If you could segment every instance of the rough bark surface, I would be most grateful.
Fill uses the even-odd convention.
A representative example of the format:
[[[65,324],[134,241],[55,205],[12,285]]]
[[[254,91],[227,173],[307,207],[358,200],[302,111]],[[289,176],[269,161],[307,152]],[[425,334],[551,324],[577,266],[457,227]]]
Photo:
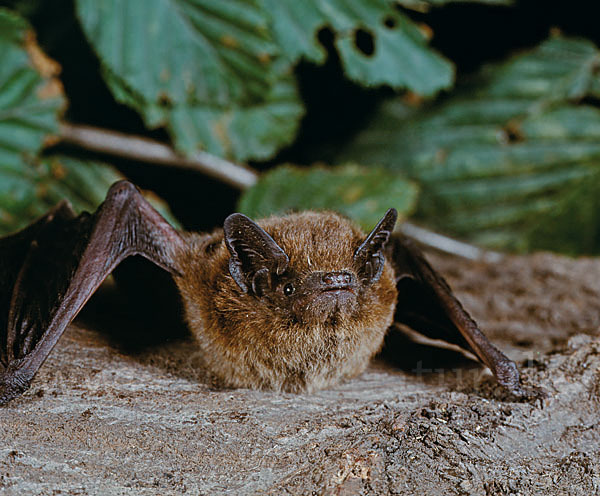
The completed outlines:
[[[495,386],[489,373],[452,352],[404,343],[395,365],[379,360],[362,376],[331,389],[307,396],[244,390],[216,390],[194,369],[195,349],[192,341],[145,347],[141,352],[126,352],[117,335],[130,323],[105,303],[95,305],[94,313],[103,313],[101,325],[77,324],[68,331],[38,375],[31,389],[21,398],[0,409],[0,493],[5,494],[137,495],[142,494],[431,494],[520,495],[533,494],[597,495],[600,485],[600,259],[571,259],[544,254],[513,258],[497,264],[471,263],[448,257],[430,256],[493,342],[519,363],[526,382],[543,387],[548,399],[539,403],[514,402]]]

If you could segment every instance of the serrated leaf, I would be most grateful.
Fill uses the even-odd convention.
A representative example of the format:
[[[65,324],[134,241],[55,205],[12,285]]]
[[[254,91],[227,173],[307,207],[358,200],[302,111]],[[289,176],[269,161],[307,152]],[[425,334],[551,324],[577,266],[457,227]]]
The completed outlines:
[[[276,50],[269,38],[268,21],[257,0],[228,0],[217,2],[209,0],[145,0],[141,2],[126,0],[76,0],[77,13],[82,26],[103,64],[128,87],[150,102],[182,103],[188,101],[212,102],[222,105],[261,97],[275,76],[271,69],[271,60]]]
[[[587,40],[561,37],[557,36],[546,41],[533,51],[513,58],[506,63],[498,66],[491,66],[484,70],[474,83],[481,86],[480,90],[484,95],[496,98],[507,97],[512,99],[523,98],[529,99],[538,104],[546,104],[556,101],[576,101],[586,96],[600,96],[597,66],[600,62],[600,53],[594,43]]]
[[[304,109],[288,64],[278,63],[275,59],[277,48],[270,38],[267,16],[258,0],[229,0],[221,2],[206,0],[149,0],[143,4],[124,0],[77,0],[78,12],[83,28],[102,61],[104,78],[116,99],[138,110],[149,127],[166,126],[177,148],[189,154],[201,149],[238,161],[269,158],[294,138]]]
[[[114,169],[107,165],[77,160],[59,156],[40,158],[40,153],[45,143],[58,133],[58,119],[65,102],[55,77],[59,69],[57,64],[46,57],[35,43],[35,38],[27,23],[17,15],[0,8],[0,235],[7,234],[27,225],[63,199],[69,200],[77,211],[93,211],[104,198],[108,187],[122,176]]]
[[[39,213],[40,207],[35,200],[35,192],[22,186],[37,174],[30,165],[48,138],[58,132],[58,115],[65,102],[61,95],[48,97],[46,89],[53,82],[53,74],[42,75],[40,71],[44,68],[35,65],[42,60],[30,28],[22,18],[4,9],[0,9],[0,200],[2,204],[0,219],[2,223],[20,222],[21,213],[26,217],[28,211]]]
[[[76,212],[88,211],[93,213],[104,199],[110,186],[123,177],[115,168],[103,163],[80,160],[58,155],[54,155],[23,166],[20,174],[14,174],[12,169],[6,169],[0,165],[0,235],[11,233],[29,224],[62,200],[68,200]],[[154,195],[144,193],[147,198],[173,226],[180,227],[165,203]]]
[[[289,77],[280,81],[270,89],[264,102],[246,106],[235,107],[225,110],[209,105],[183,105],[175,107],[171,113],[169,126],[178,148],[188,153],[192,153],[199,149],[206,149],[217,155],[242,160],[249,158],[258,159],[269,159],[284,144],[289,143],[296,134],[300,118],[305,112],[298,99],[295,82]]]
[[[431,95],[451,85],[454,78],[453,65],[428,46],[426,37],[406,15],[394,8],[394,2],[387,0],[359,0],[351,2],[344,0],[305,0],[301,2],[283,2],[276,0],[264,0],[267,10],[271,15],[274,35],[284,54],[291,62],[296,62],[301,56],[320,64],[324,61],[325,53],[317,38],[318,31],[325,26],[333,30],[336,44],[345,72],[351,79],[368,86],[387,84],[397,89],[406,88],[423,95]],[[357,48],[356,37],[359,29],[369,33],[373,40],[373,54],[368,54]]]
[[[58,114],[64,105],[62,95],[46,90],[54,84],[53,74],[42,75],[39,71],[44,69],[34,65],[41,60],[37,56],[41,53],[35,44],[35,39],[26,22],[18,16],[4,9],[0,9],[0,166],[9,167],[17,173],[26,155],[32,155],[42,148],[45,139],[58,132]]]
[[[105,165],[91,162],[85,162],[60,156],[54,156],[41,160],[37,160],[21,165],[20,174],[15,174],[12,168],[0,165],[0,234],[6,234],[22,228],[46,212],[63,199],[70,201],[76,211],[93,211],[102,201],[109,186],[122,177],[117,171]]]
[[[378,168],[366,168],[353,165],[334,167],[315,166],[306,168],[300,168],[287,165],[276,168],[261,176],[257,184],[245,192],[240,199],[239,206],[240,211],[254,218],[261,218],[272,214],[309,209],[337,211],[355,220],[365,229],[371,229],[391,206],[396,208],[401,218],[409,215],[415,207],[418,191],[414,184],[398,175]]]
[[[368,127],[335,159],[343,160],[351,156],[353,160],[383,165],[404,173],[423,187],[417,214],[424,221],[438,229],[498,248],[516,250],[551,249],[574,253],[600,252],[600,109],[579,103],[587,96],[598,97],[600,51],[588,41],[554,37],[532,51],[515,57],[504,63],[485,68],[468,84],[459,86],[455,94],[438,103],[421,108],[412,108],[398,100],[386,102]]]

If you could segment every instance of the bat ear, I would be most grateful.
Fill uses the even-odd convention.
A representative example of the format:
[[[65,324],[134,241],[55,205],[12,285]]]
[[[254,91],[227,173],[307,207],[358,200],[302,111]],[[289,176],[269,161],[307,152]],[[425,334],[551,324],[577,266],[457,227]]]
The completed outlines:
[[[356,249],[354,256],[354,261],[358,268],[358,273],[362,281],[368,283],[373,283],[378,281],[383,271],[385,260],[383,251],[388,240],[394,228],[397,218],[397,212],[394,208],[390,208],[367,237],[363,243]]]
[[[268,283],[272,274],[280,275],[287,269],[289,258],[279,245],[274,241],[272,237],[254,222],[243,214],[235,213],[226,218],[224,224],[224,232],[226,245],[231,255],[229,262],[229,271],[234,280],[245,293],[251,288],[256,295],[261,296],[265,287]]]

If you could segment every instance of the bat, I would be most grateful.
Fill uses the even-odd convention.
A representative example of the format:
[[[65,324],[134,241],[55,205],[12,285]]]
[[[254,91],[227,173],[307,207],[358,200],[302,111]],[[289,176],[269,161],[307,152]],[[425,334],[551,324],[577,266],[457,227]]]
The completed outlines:
[[[223,228],[207,234],[177,231],[147,203],[134,185],[122,180],[111,187],[103,204],[93,214],[85,213],[76,216],[67,202],[62,202],[42,218],[20,232],[0,239],[0,405],[22,394],[70,322],[104,280],[125,258],[139,254],[171,274],[181,295],[187,325],[195,335],[208,371],[224,385],[295,392],[312,391],[330,386],[362,372],[373,355],[381,348],[386,332],[392,332],[401,323],[430,338],[441,339],[470,351],[493,372],[499,384],[518,396],[524,395],[516,365],[489,342],[444,281],[410,240],[393,231],[398,214],[390,209],[367,236],[349,220],[335,213],[301,212],[255,222],[238,212],[226,218]]]

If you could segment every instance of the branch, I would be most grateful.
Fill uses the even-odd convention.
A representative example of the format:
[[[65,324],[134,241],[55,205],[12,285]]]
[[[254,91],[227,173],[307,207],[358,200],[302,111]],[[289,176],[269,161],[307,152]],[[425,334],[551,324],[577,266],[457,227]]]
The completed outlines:
[[[241,190],[247,189],[256,183],[258,177],[258,173],[247,167],[238,165],[205,152],[196,152],[192,157],[185,157],[179,154],[169,146],[147,138],[111,131],[89,126],[72,124],[64,122],[60,124],[60,138],[63,142],[76,145],[84,149],[113,155],[124,158],[160,165],[195,170]]]
[[[84,149],[113,155],[120,157],[154,164],[198,171],[243,191],[257,183],[259,173],[248,167],[240,165],[202,151],[196,152],[192,157],[186,157],[179,154],[172,148],[160,142],[143,137],[121,133],[84,125],[77,125],[64,122],[60,126],[60,138],[63,142],[76,145]],[[497,252],[484,250],[468,243],[461,242],[415,225],[405,222],[400,227],[401,231],[424,246],[468,259],[495,262],[501,261],[503,255]]]
[[[415,225],[405,221],[399,228],[402,233],[428,248],[432,248],[437,250],[471,260],[478,260],[493,263],[499,262],[504,258],[504,254],[495,251],[485,250],[471,244],[460,241],[454,239]]]

